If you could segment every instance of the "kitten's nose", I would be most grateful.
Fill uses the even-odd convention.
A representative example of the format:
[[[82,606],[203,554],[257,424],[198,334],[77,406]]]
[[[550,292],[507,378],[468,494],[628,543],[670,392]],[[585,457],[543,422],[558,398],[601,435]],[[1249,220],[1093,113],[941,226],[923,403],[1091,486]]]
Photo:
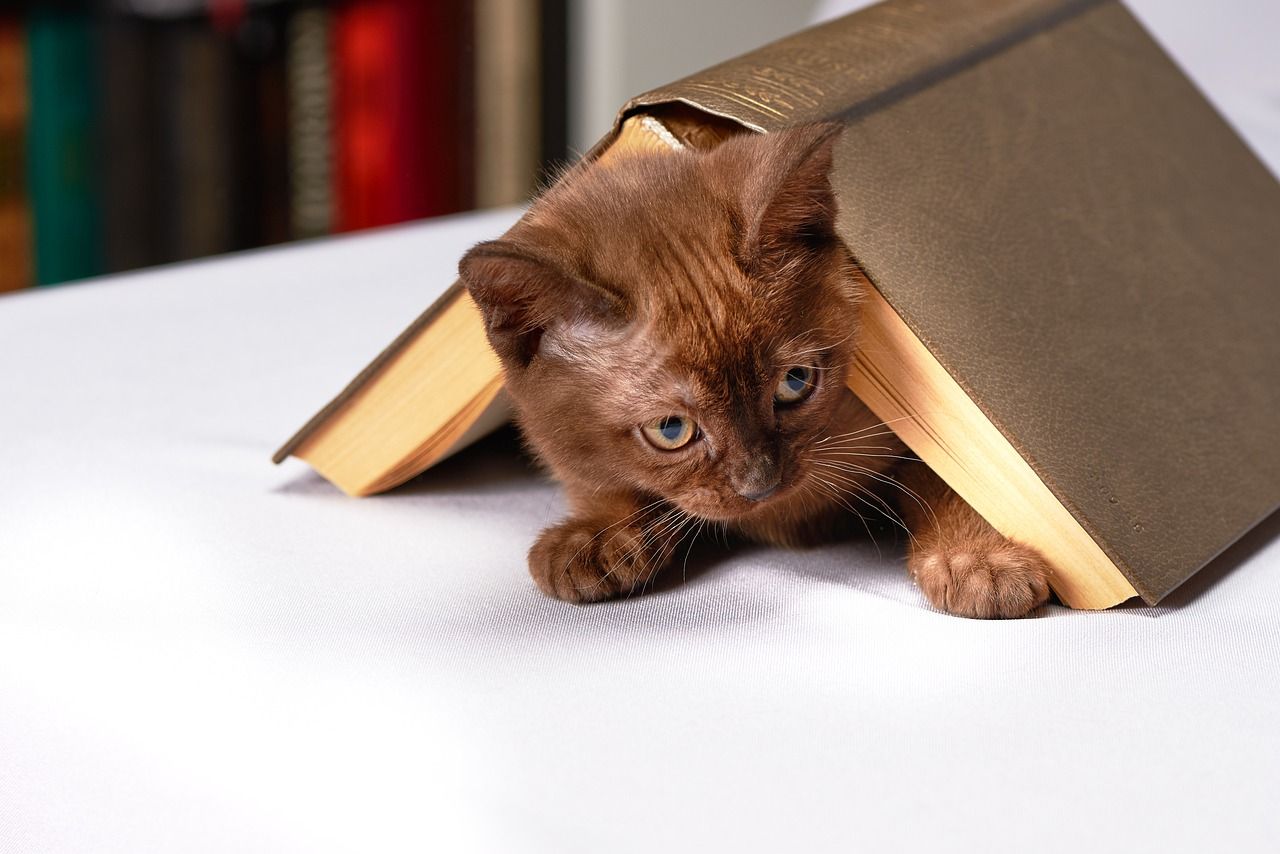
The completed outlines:
[[[776,481],[767,487],[754,492],[741,492],[742,497],[755,502],[763,500],[773,494],[777,490],[779,483]]]
[[[751,501],[761,501],[773,494],[779,487],[781,476],[780,468],[774,459],[767,455],[760,455],[755,457],[732,478],[732,485],[738,494]]]

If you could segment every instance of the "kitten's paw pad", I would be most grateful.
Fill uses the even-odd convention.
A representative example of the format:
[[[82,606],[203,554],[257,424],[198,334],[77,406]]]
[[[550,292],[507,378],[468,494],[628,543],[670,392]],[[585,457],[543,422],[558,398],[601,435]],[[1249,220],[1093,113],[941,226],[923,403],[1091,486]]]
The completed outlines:
[[[1046,561],[1034,550],[1006,541],[987,549],[943,550],[929,552],[912,558],[911,569],[917,583],[934,606],[957,615],[975,618],[1014,618],[1024,616],[1045,602],[1049,595],[1048,577],[1051,571]]]
[[[535,583],[545,594],[568,602],[583,603],[613,598],[632,591],[650,578],[654,569],[644,548],[642,532],[635,527],[625,526],[604,529],[599,525],[577,520],[570,520],[543,531],[529,553],[529,568]]]

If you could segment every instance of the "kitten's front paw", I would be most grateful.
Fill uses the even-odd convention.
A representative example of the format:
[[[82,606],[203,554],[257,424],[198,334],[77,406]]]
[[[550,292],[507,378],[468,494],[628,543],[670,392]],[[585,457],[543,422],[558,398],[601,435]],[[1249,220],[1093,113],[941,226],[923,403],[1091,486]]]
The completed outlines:
[[[642,530],[632,526],[605,527],[588,521],[571,519],[543,531],[529,553],[529,570],[537,586],[546,594],[568,602],[583,603],[613,598],[632,591],[648,580],[656,570],[650,553],[645,549]]]
[[[1014,618],[1024,616],[1047,600],[1049,565],[1036,551],[1007,540],[1002,540],[988,546],[950,550],[939,548],[912,554],[909,565],[916,582],[934,606],[957,615],[976,618]]]

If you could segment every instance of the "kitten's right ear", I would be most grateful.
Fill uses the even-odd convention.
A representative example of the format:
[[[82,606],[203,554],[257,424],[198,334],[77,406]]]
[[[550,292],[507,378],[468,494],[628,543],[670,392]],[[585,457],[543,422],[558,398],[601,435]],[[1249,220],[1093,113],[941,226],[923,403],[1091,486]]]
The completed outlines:
[[[743,203],[746,220],[740,255],[748,268],[757,268],[773,260],[783,265],[800,253],[831,244],[837,240],[834,229],[836,204],[829,177],[833,161],[833,150],[844,126],[830,122],[799,126],[771,133],[765,138],[752,140],[766,152],[743,187]]]
[[[581,279],[529,246],[513,240],[499,239],[478,244],[465,254],[458,265],[461,280],[482,312],[490,344],[506,364],[525,366],[536,353],[543,334],[552,323],[577,321],[600,322],[625,316],[625,305],[618,295]]]

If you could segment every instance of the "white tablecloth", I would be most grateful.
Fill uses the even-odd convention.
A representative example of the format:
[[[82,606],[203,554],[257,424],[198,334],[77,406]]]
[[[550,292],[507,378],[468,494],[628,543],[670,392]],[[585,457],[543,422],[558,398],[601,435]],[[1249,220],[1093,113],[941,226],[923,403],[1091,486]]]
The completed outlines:
[[[503,433],[390,495],[348,500],[296,461],[272,468],[268,454],[451,280],[456,259],[469,243],[498,234],[518,213],[504,210],[0,299],[0,852],[852,850],[1265,851],[1280,850],[1280,549],[1274,520],[1162,606],[1089,614],[1049,606],[1037,619],[984,624],[931,611],[902,574],[897,546],[853,542],[797,553],[755,548],[720,559],[713,550],[690,557],[687,576],[645,597],[581,609],[541,597],[527,578],[523,554],[538,530],[562,512],[556,489],[530,470]],[[1250,135],[1275,160],[1277,135]],[[1276,129],[1277,99],[1256,108]]]

